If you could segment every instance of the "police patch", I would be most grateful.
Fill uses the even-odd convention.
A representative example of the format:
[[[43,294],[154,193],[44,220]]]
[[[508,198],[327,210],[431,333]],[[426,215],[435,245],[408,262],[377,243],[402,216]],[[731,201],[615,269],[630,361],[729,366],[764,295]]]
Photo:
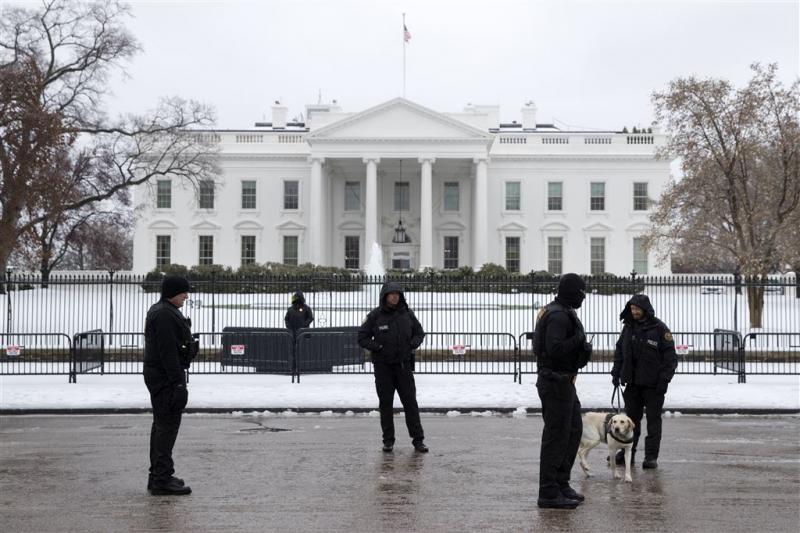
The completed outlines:
[[[673,341],[673,337],[671,333],[672,332],[667,331],[664,335],[664,339],[669,342],[671,342]]]
[[[546,311],[546,307],[542,307],[538,313],[537,316],[537,321],[541,319],[544,315]]]

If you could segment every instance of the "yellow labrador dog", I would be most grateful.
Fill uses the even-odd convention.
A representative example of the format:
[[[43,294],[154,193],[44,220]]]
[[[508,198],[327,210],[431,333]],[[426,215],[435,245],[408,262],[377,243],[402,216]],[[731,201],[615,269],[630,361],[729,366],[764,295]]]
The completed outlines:
[[[627,415],[606,413],[588,412],[582,416],[583,430],[578,456],[581,468],[587,477],[591,476],[590,469],[587,459],[588,452],[601,443],[606,443],[608,448],[609,466],[613,471],[614,480],[621,478],[616,465],[615,458],[618,450],[623,449],[625,461],[625,473],[624,478],[625,482],[632,482],[631,471],[631,461],[633,438],[635,424]]]

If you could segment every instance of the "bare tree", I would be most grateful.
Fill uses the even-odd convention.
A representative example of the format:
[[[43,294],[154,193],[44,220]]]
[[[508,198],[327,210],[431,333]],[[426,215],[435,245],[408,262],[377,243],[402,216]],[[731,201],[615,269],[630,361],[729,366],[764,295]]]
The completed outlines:
[[[712,257],[734,257],[740,273],[747,279],[751,327],[761,327],[764,291],[758,284],[783,261],[788,251],[779,245],[783,235],[797,230],[791,223],[800,203],[800,84],[797,80],[787,89],[776,79],[777,65],[754,65],[752,78],[745,87],[736,90],[728,81],[715,79],[680,78],[671,82],[667,90],[653,95],[657,119],[665,123],[672,137],[663,155],[681,156],[684,178],[667,186],[652,217],[653,228],[648,236],[648,246],[665,256],[681,245],[690,245]]]
[[[114,0],[89,4],[63,0],[46,0],[38,10],[15,7],[0,7],[0,269],[5,270],[10,256],[22,235],[47,221],[51,226],[68,212],[90,210],[97,204],[124,194],[129,187],[147,182],[157,176],[177,177],[193,181],[214,177],[217,173],[215,145],[209,143],[210,136],[197,135],[193,130],[213,125],[212,109],[202,104],[173,97],[162,100],[156,110],[144,116],[130,115],[111,120],[102,111],[109,73],[119,68],[138,51],[136,41],[125,27],[128,9]],[[44,201],[53,187],[52,170],[60,165],[66,158],[71,168],[81,170],[55,180],[67,192],[56,205]]]

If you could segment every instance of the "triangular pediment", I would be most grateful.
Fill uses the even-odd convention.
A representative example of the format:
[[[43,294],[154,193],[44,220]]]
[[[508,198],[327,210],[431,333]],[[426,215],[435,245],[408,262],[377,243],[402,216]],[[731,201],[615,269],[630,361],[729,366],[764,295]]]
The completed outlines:
[[[614,228],[602,222],[596,222],[592,224],[584,227],[583,230],[587,232],[611,232]]]
[[[528,230],[528,226],[518,222],[512,221],[498,227],[498,231],[503,232],[523,232]]]
[[[203,230],[208,231],[212,231],[221,230],[222,226],[210,220],[203,220],[191,226],[193,230],[201,231]]]
[[[312,145],[317,142],[350,140],[354,141],[375,140],[425,140],[456,141],[484,141],[488,144],[494,137],[490,134],[456,119],[449,117],[403,98],[397,98],[327,125],[306,136],[306,140]]]
[[[281,231],[302,231],[306,229],[306,226],[294,221],[290,220],[277,225],[276,224],[275,228]]]
[[[541,231],[556,232],[566,232],[570,230],[569,226],[561,222],[551,222],[541,227]]]

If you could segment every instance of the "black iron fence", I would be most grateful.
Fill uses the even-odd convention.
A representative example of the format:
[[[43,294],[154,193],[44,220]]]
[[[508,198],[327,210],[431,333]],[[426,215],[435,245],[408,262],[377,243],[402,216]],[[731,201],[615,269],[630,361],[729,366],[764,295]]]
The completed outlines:
[[[355,342],[355,331],[368,311],[377,304],[380,287],[387,278],[342,275],[320,278],[276,276],[256,278],[214,277],[192,280],[195,289],[183,310],[201,334],[202,350],[192,368],[195,373],[278,373],[296,376],[316,372],[349,373],[371,372],[371,365]],[[678,372],[689,374],[733,373],[738,374],[800,374],[800,300],[795,277],[775,277],[757,284],[731,276],[703,277],[636,277],[624,278],[588,278],[588,296],[579,313],[587,331],[593,331],[594,357],[585,372],[609,373],[620,326],[618,315],[633,292],[648,293],[659,317],[672,328],[680,360]],[[51,275],[46,284],[36,275],[6,274],[0,303],[0,316],[6,317],[4,334],[0,339],[0,374],[69,374],[73,380],[80,373],[140,373],[145,311],[158,299],[159,280],[141,276],[111,273],[89,275]],[[423,373],[507,374],[517,376],[535,372],[535,362],[526,333],[533,330],[537,310],[551,300],[558,281],[551,277],[519,276],[448,276],[419,274],[394,279],[404,284],[406,299],[425,328],[429,333],[417,353],[416,372]],[[292,291],[303,290],[316,318],[312,328],[295,338],[284,328],[283,319]],[[756,310],[749,304],[755,297],[764,301]]]
[[[633,293],[642,292],[649,296],[659,317],[674,331],[712,331],[719,328],[739,331],[742,336],[752,332],[791,333],[800,325],[800,291],[794,276],[777,277],[756,283],[730,276],[635,276],[627,278],[588,277],[588,296],[579,314],[588,331],[619,331],[619,313]],[[369,310],[378,305],[380,287],[387,278],[356,275],[320,277],[294,277],[280,276],[255,278],[213,277],[192,280],[195,289],[182,311],[192,319],[195,330],[217,333],[228,327],[261,328],[284,328],[283,318],[293,291],[302,290],[315,314],[314,328],[358,326]],[[40,275],[4,274],[5,295],[0,295],[0,317],[6,318],[0,330],[7,333],[74,332],[102,329],[107,332],[141,331],[146,310],[158,299],[159,281],[139,275],[113,273],[86,275],[51,275],[44,287]],[[507,332],[517,335],[533,329],[537,310],[551,300],[558,281],[553,277],[519,276],[449,276],[417,274],[393,279],[404,285],[407,299],[426,331]]]
[[[284,374],[299,382],[301,375],[314,373],[343,374],[370,374],[373,370],[370,355],[357,345],[357,328],[301,329],[296,335],[284,329],[254,330],[243,328],[230,328],[221,333],[197,333],[202,347],[191,366],[192,374]],[[107,333],[98,329],[69,336],[57,333],[0,335],[3,350],[0,354],[0,375],[68,375],[71,383],[81,374],[139,374],[143,371],[144,335],[140,332]],[[771,334],[765,333],[749,334],[743,338],[735,331],[720,330],[713,332],[673,332],[678,356],[677,374],[714,374],[737,375],[739,383],[745,383],[747,374],[800,374],[800,332]],[[480,374],[511,375],[521,384],[524,374],[536,374],[537,368],[529,331],[516,338],[509,333],[430,332],[417,350],[413,364],[415,372],[421,374]],[[580,372],[590,374],[609,374],[612,368],[616,343],[618,332],[587,332],[594,346],[592,361]]]

